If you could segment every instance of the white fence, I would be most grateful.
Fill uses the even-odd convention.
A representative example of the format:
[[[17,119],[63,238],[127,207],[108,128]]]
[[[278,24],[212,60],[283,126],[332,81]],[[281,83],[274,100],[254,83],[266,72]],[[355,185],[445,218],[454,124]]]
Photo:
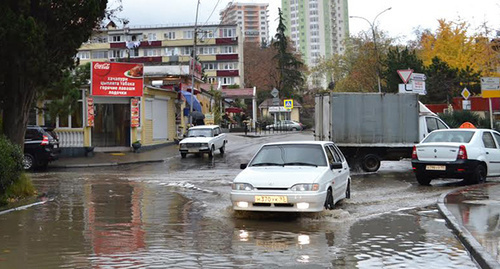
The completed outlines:
[[[59,143],[60,147],[64,148],[67,147],[84,147],[84,130],[82,129],[56,129],[55,131],[57,134],[59,138]]]

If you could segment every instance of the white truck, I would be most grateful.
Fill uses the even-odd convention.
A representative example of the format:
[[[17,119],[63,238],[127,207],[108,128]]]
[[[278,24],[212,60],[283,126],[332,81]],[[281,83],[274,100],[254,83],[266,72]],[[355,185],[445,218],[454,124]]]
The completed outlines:
[[[418,94],[345,93],[335,92],[318,94],[315,98],[315,127],[314,134],[315,140],[326,141],[333,141],[341,150],[348,160],[350,167],[359,167],[368,172],[374,172],[379,169],[381,160],[399,160],[403,158],[411,158],[412,148],[430,132],[437,129],[445,129],[449,128],[439,117],[418,101]]]

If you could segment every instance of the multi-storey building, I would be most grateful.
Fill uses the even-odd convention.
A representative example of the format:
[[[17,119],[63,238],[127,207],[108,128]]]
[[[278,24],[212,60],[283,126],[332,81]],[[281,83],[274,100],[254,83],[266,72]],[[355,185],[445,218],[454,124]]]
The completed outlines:
[[[269,33],[268,8],[269,4],[247,3],[232,3],[231,1],[225,9],[220,12],[220,17],[222,24],[238,24],[241,28],[246,42],[267,43],[269,39]]]
[[[349,29],[348,0],[282,0],[282,10],[287,30],[287,36],[289,36],[303,56],[306,63],[310,66],[314,66],[321,57],[327,57],[344,52],[343,41],[349,34]]]
[[[121,28],[116,28],[113,23],[106,28],[95,33],[89,41],[81,46],[77,55],[81,63],[93,61],[118,61],[139,62],[148,65],[188,65],[192,55],[194,42],[194,25],[178,26],[133,26]],[[196,54],[203,67],[209,83],[218,84],[225,86],[236,84],[243,85],[243,41],[240,28],[235,24],[222,24],[220,25],[205,25],[197,27],[197,39]]]

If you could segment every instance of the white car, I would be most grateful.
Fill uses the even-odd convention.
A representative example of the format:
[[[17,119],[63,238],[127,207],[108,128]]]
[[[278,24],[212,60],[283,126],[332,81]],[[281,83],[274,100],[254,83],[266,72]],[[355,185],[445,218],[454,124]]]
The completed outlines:
[[[214,151],[219,150],[221,155],[223,155],[225,151],[225,146],[227,142],[226,134],[222,133],[221,128],[217,125],[201,125],[189,128],[186,138],[180,141],[179,146],[179,150],[182,158],[185,158],[188,153],[196,154],[200,154],[207,153],[209,157],[213,157]]]
[[[468,183],[481,183],[485,181],[487,176],[496,176],[500,175],[500,133],[493,130],[485,129],[462,129],[453,129],[437,130],[432,132],[418,144],[414,146],[412,157],[412,166],[418,182],[422,185],[429,185],[432,179],[439,178],[459,178],[463,179]]]
[[[264,144],[254,156],[248,164],[241,164],[243,171],[234,179],[230,196],[234,210],[240,211],[308,212],[321,212],[324,208],[333,209],[336,203],[345,198],[350,198],[350,185],[351,181],[348,165],[342,153],[332,142],[320,141],[298,141],[294,142],[284,142]]]

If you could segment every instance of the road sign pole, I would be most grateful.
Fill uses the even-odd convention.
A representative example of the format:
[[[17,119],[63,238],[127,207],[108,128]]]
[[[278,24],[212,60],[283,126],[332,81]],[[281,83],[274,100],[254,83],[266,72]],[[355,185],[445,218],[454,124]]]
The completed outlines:
[[[490,117],[490,128],[493,129],[493,120],[492,107],[492,103],[491,98],[487,98],[489,99],[489,103]]]

